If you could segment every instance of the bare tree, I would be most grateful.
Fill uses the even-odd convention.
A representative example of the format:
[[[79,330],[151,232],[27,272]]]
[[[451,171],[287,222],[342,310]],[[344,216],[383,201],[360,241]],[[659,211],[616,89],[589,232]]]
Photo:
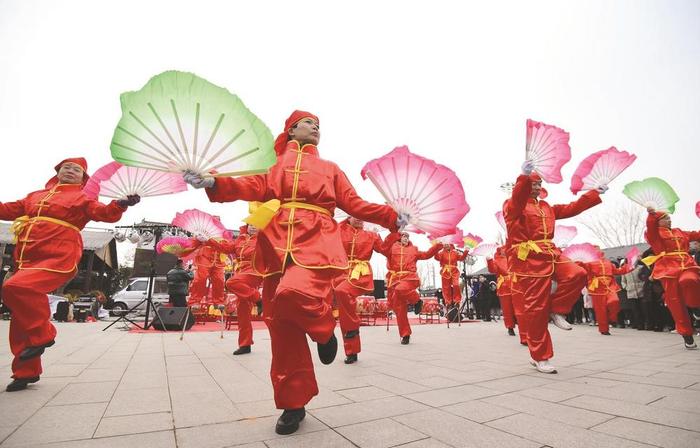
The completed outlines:
[[[632,245],[644,242],[645,220],[646,214],[642,208],[631,203],[618,201],[605,208],[597,208],[580,216],[576,221],[588,228],[602,243],[606,247],[614,247]]]

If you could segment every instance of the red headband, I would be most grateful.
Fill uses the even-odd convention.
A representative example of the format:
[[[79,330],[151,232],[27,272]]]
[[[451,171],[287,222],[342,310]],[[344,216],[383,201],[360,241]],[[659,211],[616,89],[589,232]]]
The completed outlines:
[[[75,164],[79,166],[83,169],[83,173],[82,186],[86,184],[90,177],[87,173],[87,160],[81,157],[76,158],[68,158],[63,160],[57,164],[54,168],[57,174],[61,167],[66,163],[71,163]],[[46,183],[46,188],[51,188],[58,183],[58,177],[54,176]]]
[[[285,122],[284,131],[276,138],[274,146],[275,151],[278,156],[284,152],[286,145],[289,140],[289,130],[300,121],[306,118],[310,118],[319,123],[318,117],[306,111],[295,110]]]

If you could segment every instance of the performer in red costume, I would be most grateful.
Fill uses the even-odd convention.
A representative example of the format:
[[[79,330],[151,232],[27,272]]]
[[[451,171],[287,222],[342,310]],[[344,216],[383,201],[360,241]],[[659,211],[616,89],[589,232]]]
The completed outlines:
[[[509,273],[505,246],[502,246],[497,249],[493,259],[487,259],[488,271],[497,275],[497,293],[501,306],[504,324],[507,329],[509,335],[515,336],[514,328],[516,324],[516,318],[519,330],[520,342],[523,345],[527,345],[526,332],[522,323],[522,315],[514,308],[512,293],[512,280],[513,276]]]
[[[441,270],[442,292],[445,306],[450,307],[454,305],[459,306],[462,297],[460,285],[460,274],[457,263],[466,259],[468,255],[468,249],[461,252],[455,249],[454,244],[443,244],[442,249],[435,255],[435,259],[440,263]]]
[[[40,356],[46,348],[54,344],[57,329],[49,322],[50,316],[47,293],[52,292],[70,280],[77,272],[77,265],[82,255],[83,245],[80,231],[89,221],[117,222],[128,206],[140,202],[137,195],[105,205],[95,200],[88,199],[82,190],[89,177],[86,172],[87,164],[84,158],[71,158],[61,161],[55,168],[57,175],[50,179],[44,189],[33,192],[17,202],[0,203],[0,220],[14,220],[13,227],[17,240],[14,255],[16,271],[12,277],[3,284],[3,300],[12,313],[9,339],[11,350],[14,356],[12,367],[14,381],[9,384],[6,390],[10,392],[26,389],[28,384],[37,382],[42,371]]]
[[[615,276],[627,274],[631,270],[629,266],[624,266],[619,268],[613,265],[610,260],[606,259],[601,250],[599,260],[594,262],[580,263],[587,273],[588,282],[587,289],[592,299],[595,314],[597,321],[599,332],[603,335],[610,335],[609,328],[609,322],[616,322],[620,308],[619,299],[617,294],[620,289],[614,277]]]
[[[556,369],[548,361],[553,355],[553,347],[547,325],[550,317],[557,327],[568,330],[572,328],[564,318],[578,298],[586,280],[585,270],[561,255],[561,251],[552,242],[555,220],[572,217],[602,202],[599,195],[608,188],[602,186],[599,191],[589,191],[570,204],[550,206],[546,201],[538,199],[542,190],[541,179],[533,170],[533,164],[528,161],[523,164],[523,174],[517,178],[511,197],[504,205],[504,215],[510,247],[507,251],[509,270],[513,276],[512,282],[513,300],[517,314],[519,307],[523,324],[527,331],[527,342],[532,359],[531,363],[542,373],[556,373]]]
[[[369,262],[373,252],[380,252],[382,245],[381,237],[375,232],[368,231],[363,229],[364,222],[354,217],[350,217],[339,224],[342,243],[348,258],[349,268],[334,280],[333,288],[339,311],[340,326],[342,331],[346,358],[344,362],[348,364],[356,362],[361,349],[360,332],[359,334],[360,322],[356,308],[356,300],[358,296],[365,294],[371,294],[374,288],[372,269]]]
[[[260,289],[263,278],[253,269],[252,262],[257,242],[257,229],[251,225],[245,225],[240,228],[239,237],[233,241],[227,240],[221,241],[210,239],[209,244],[224,253],[232,253],[235,257],[234,275],[230,277],[226,284],[227,290],[236,295],[238,326],[239,335],[238,340],[238,347],[232,355],[239,355],[251,353],[251,347],[253,343],[253,332],[251,318],[252,309],[260,299]]]
[[[226,265],[227,255],[226,251],[222,250],[214,239],[207,239],[201,235],[193,238],[193,244],[192,248],[187,250],[185,254],[195,252],[193,261],[195,268],[195,275],[190,287],[189,305],[200,304],[211,302],[216,305],[222,305],[225,301],[225,292],[224,288],[225,280],[224,272]]]
[[[410,241],[408,233],[404,232],[393,232],[387,236],[380,251],[387,257],[387,294],[388,304],[395,312],[402,345],[409,344],[412,331],[407,316],[407,309],[409,304],[413,304],[417,315],[420,311],[422,304],[417,289],[420,285],[420,280],[417,275],[417,261],[430,259],[438,253],[442,247],[438,244],[434,244],[428,251],[420,251]]]
[[[700,268],[689,254],[689,247],[690,241],[700,241],[700,231],[684,231],[680,229],[671,227],[671,218],[669,214],[658,212],[652,209],[648,209],[649,213],[647,220],[645,237],[656,255],[644,259],[645,264],[649,265],[654,264],[652,278],[660,281],[664,289],[664,300],[674,319],[678,334],[683,335],[686,349],[697,349],[693,336],[693,330],[687,307],[693,308],[700,307]]]
[[[271,335],[272,358],[271,375],[277,408],[285,410],[277,421],[276,432],[283,435],[295,432],[305,415],[304,407],[318,391],[306,335],[316,342],[321,362],[327,365],[334,360],[338,343],[333,333],[335,322],[328,302],[332,279],[349,266],[341,240],[338,225],[332,217],[336,206],[351,215],[395,230],[409,221],[407,216],[400,217],[389,206],[369,203],[359,197],[343,172],[333,163],[320,158],[317,147],[320,137],[318,118],[308,112],[296,111],[286,120],[284,132],[276,139],[277,162],[267,174],[232,178],[206,178],[194,173],[185,173],[185,181],[198,188],[206,187],[210,201],[225,202],[238,200],[268,201],[246,220],[260,229],[252,267],[264,276],[263,289],[264,316]],[[266,212],[270,221],[261,219]]]

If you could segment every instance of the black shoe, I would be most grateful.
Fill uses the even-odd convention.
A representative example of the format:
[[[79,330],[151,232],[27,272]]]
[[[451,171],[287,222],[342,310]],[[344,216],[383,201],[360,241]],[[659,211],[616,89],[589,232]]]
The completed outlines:
[[[251,346],[242,346],[233,352],[233,355],[238,355],[247,354],[251,353]]]
[[[402,336],[401,343],[403,345],[408,345],[410,341],[410,336],[404,336],[403,338]]]
[[[513,328],[508,328],[508,335],[512,336],[516,336],[516,334]]]
[[[693,350],[697,349],[697,346],[692,335],[688,336],[683,336],[684,341],[686,349]]]
[[[275,433],[282,435],[286,435],[291,434],[297,431],[299,427],[299,423],[305,418],[305,410],[303,407],[299,409],[284,410],[282,414],[278,419],[276,424]]]
[[[423,302],[420,298],[414,305],[414,311],[415,315],[419,315],[421,310],[422,310]]]
[[[352,330],[347,332],[344,336],[345,339],[350,339],[355,337],[359,335],[359,329],[357,330]]]
[[[326,365],[331,364],[334,360],[336,356],[337,350],[337,340],[334,333],[329,340],[325,344],[317,343],[317,349],[319,357],[322,363]]]
[[[601,335],[610,335],[612,334],[608,331],[604,332],[600,332]]]
[[[24,378],[15,378],[11,383],[7,385],[6,390],[8,392],[13,392],[22,390],[26,389],[28,384],[34,383],[38,382],[40,378],[38,377]]]
[[[45,349],[54,345],[55,341],[53,340],[43,345],[28,347],[23,350],[20,354],[19,358],[24,361],[40,356],[44,353]]]
[[[345,364],[351,364],[357,362],[358,358],[358,355],[356,354],[350,354],[352,355],[347,355],[345,360],[344,361]]]

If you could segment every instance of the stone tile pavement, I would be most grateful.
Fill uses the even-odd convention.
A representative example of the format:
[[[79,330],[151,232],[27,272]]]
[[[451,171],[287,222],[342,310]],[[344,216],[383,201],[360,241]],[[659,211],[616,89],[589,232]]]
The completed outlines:
[[[551,328],[555,340],[557,375],[541,375],[529,367],[527,351],[497,323],[471,323],[458,326],[417,325],[409,346],[401,346],[395,326],[388,334],[383,327],[362,327],[363,349],[359,364],[344,366],[341,353],[331,366],[316,365],[321,394],[309,404],[307,417],[297,435],[279,437],[273,431],[278,412],[275,408],[268,373],[270,359],[269,338],[266,331],[257,331],[253,354],[233,358],[237,333],[188,333],[181,342],[177,333],[133,334],[116,329],[100,332],[106,324],[59,324],[57,344],[44,355],[45,372],[39,383],[19,393],[0,392],[0,447],[180,447],[184,448],[379,447],[431,448],[444,447],[700,447],[700,352],[685,351],[679,335],[614,329],[612,337],[601,337],[593,327],[577,326],[570,333]],[[9,378],[8,322],[0,322],[0,370]]]

